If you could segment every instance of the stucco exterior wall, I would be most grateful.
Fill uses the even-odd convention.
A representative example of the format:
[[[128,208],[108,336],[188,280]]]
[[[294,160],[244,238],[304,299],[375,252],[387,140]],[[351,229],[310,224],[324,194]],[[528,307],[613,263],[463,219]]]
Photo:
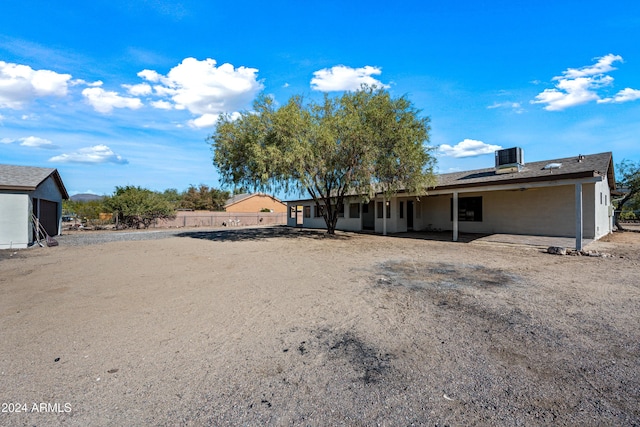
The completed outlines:
[[[386,218],[386,233],[394,233],[402,231],[406,231],[406,222],[403,230],[401,227],[402,222],[399,218],[399,201],[397,197],[394,197],[388,201],[390,209],[390,214],[388,218]],[[383,233],[385,225],[384,223],[385,217],[378,217],[381,215],[380,211],[381,203],[383,212],[384,212],[385,203],[381,197],[374,199],[375,205],[375,233]],[[387,212],[381,214],[385,216]]]
[[[300,226],[305,228],[326,229],[326,222],[322,216],[315,217],[315,203],[311,200],[304,200],[306,201],[288,202],[289,209],[287,217],[287,225],[291,227]],[[359,199],[350,199],[346,198],[344,204],[344,216],[338,218],[336,228],[340,230],[349,231],[358,231],[362,230],[362,205]],[[357,216],[351,217],[349,208],[351,203],[359,203],[359,213]],[[298,211],[298,218],[302,218],[302,224],[297,223],[295,217],[292,217],[291,208]],[[308,212],[308,216],[305,216],[305,212]]]
[[[420,212],[420,218],[416,218],[414,226],[415,230],[452,230],[452,223],[450,220],[450,203],[451,195],[446,195],[440,195],[421,197],[420,201],[416,206],[416,212]]]
[[[460,233],[500,233],[574,237],[576,232],[576,184],[571,184],[508,190],[458,193],[459,199],[470,197],[482,197],[482,221],[458,221],[458,228]],[[413,202],[413,230],[436,230],[449,231],[453,229],[451,214],[452,193],[419,197],[400,196],[392,198],[389,203],[391,212],[386,221],[386,233],[406,232],[408,227],[408,201]],[[611,198],[607,181],[603,180],[595,183],[582,183],[582,202],[583,238],[590,239],[599,238],[611,232],[611,221],[610,212]],[[323,217],[314,217],[314,202],[304,200],[289,203],[294,206],[301,206],[299,214],[303,227],[314,228],[326,228]],[[337,228],[342,230],[359,231],[363,229],[362,203],[360,203],[360,218],[349,218],[349,203],[359,203],[359,199],[345,201],[345,217],[338,220]],[[373,201],[375,224],[375,232],[383,233],[383,218],[379,218],[379,212],[383,199],[379,197]],[[287,221],[288,226],[296,226],[296,219],[290,215]],[[309,206],[310,217],[304,217],[304,206]],[[403,204],[403,217],[400,219],[400,203]]]
[[[62,195],[60,191],[53,178],[50,176],[43,182],[30,194],[32,198],[36,198],[43,199],[51,201],[58,203],[62,203]]]
[[[29,196],[26,194],[14,194],[0,193],[0,249],[26,248],[30,242],[30,209]]]
[[[46,180],[39,185],[34,191],[30,193],[30,198],[33,203],[33,199],[42,199],[57,203],[57,211],[56,215],[57,229],[57,234],[61,234],[62,224],[62,195],[53,178],[50,175]]]
[[[595,206],[595,233],[597,239],[612,232],[613,230],[613,209],[611,203],[611,196],[610,189],[606,180],[598,182],[594,185]]]
[[[280,202],[269,196],[265,195],[254,195],[229,206],[224,210],[227,212],[236,212],[240,213],[253,212],[259,212],[263,209],[269,209],[274,211],[272,212],[280,212],[282,213],[287,212],[287,208],[285,204]]]
[[[501,233],[541,235],[571,237],[575,236],[575,185],[565,185],[552,187],[532,188],[522,191],[518,190],[498,191],[459,194],[459,199],[465,197],[482,197],[482,221],[459,221],[459,231],[469,233]],[[422,217],[420,222],[422,229],[452,230],[453,226],[451,219],[451,203],[452,195],[447,194],[422,198]],[[583,184],[583,238],[595,238],[595,216],[594,212],[595,194],[595,184]]]

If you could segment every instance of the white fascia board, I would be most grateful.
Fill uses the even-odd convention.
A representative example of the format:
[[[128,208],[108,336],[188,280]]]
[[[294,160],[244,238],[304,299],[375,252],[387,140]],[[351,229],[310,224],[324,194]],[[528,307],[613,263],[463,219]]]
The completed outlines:
[[[498,191],[519,190],[536,188],[551,187],[570,185],[592,183],[601,181],[605,178],[601,176],[594,177],[566,180],[547,181],[541,182],[523,183],[507,184],[457,188],[437,190],[432,190],[428,191],[427,195],[433,195],[452,194],[453,192],[462,193],[488,192],[493,191]]]

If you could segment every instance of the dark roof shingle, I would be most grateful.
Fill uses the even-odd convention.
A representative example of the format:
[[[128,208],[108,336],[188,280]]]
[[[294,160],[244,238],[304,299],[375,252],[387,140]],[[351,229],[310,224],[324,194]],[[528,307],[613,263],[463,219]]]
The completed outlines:
[[[494,168],[490,168],[450,173],[438,175],[436,189],[463,187],[471,187],[485,185],[518,183],[580,178],[601,175],[607,175],[610,180],[610,185],[615,186],[613,181],[612,158],[612,152],[606,152],[582,156],[582,160],[578,160],[578,156],[526,163],[519,172],[497,174]],[[550,163],[558,163],[562,165],[556,169],[544,169]]]
[[[16,190],[33,191],[44,181],[49,177],[53,175],[54,180],[58,186],[64,199],[68,199],[69,196],[58,172],[56,168],[46,168],[27,166],[4,165],[0,164],[0,189],[9,190]]]

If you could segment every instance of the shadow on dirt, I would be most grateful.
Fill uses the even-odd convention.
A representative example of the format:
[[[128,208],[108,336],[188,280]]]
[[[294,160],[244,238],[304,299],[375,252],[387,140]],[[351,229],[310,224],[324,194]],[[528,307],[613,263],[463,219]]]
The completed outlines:
[[[399,285],[415,290],[442,289],[485,288],[509,286],[519,282],[519,277],[499,269],[493,269],[478,265],[460,265],[445,263],[416,263],[403,261],[401,262],[386,262],[379,267],[384,276],[378,280],[378,285]]]
[[[320,369],[325,368],[338,377],[368,385],[374,384],[388,380],[393,377],[391,362],[393,356],[372,344],[366,342],[353,331],[341,331],[331,328],[324,328],[314,331],[310,331],[311,336],[307,336],[305,340],[297,344],[293,343],[282,351],[290,354],[297,362],[301,361],[303,365],[310,364]],[[289,349],[296,350],[289,353]]]
[[[389,237],[419,240],[425,240],[443,242],[453,242],[453,236],[452,231],[406,231],[408,232],[392,233],[388,234]],[[457,243],[469,243],[487,236],[490,234],[472,233],[459,233]]]
[[[276,227],[234,229],[229,229],[205,231],[187,231],[176,234],[176,237],[186,237],[198,239],[223,242],[254,241],[268,239],[297,239],[301,238],[318,239],[348,240],[352,237],[339,233],[334,235],[330,235],[324,230],[301,229],[282,226]]]

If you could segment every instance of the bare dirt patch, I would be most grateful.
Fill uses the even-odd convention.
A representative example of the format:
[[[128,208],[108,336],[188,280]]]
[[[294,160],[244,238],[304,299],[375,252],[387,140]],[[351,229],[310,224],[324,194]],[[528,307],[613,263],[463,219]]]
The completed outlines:
[[[640,233],[617,233],[592,248],[615,255],[609,258],[560,257],[529,249],[341,233],[337,238],[326,238],[317,232],[277,229],[273,231],[196,231],[157,240],[125,241],[79,246],[61,244],[55,248],[36,248],[0,257],[0,402],[26,402],[28,412],[0,413],[1,425],[505,425],[634,425],[640,423],[640,329],[636,318],[640,308]],[[45,402],[61,411],[32,412],[32,404]]]

